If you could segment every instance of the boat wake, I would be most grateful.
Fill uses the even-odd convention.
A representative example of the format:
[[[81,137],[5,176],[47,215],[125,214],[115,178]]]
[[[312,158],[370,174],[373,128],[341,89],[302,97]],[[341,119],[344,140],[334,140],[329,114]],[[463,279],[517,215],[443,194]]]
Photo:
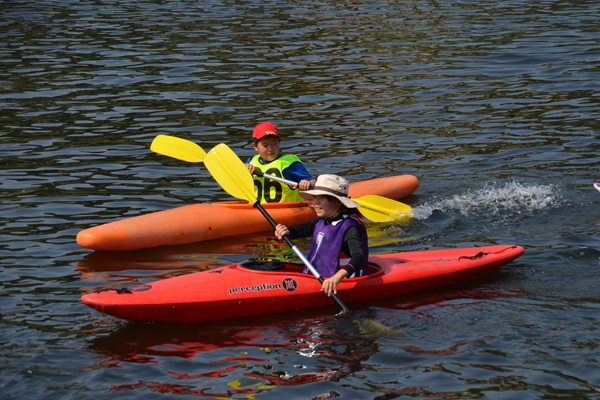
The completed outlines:
[[[564,207],[568,200],[564,199],[556,185],[549,184],[545,185],[511,181],[503,183],[486,183],[482,188],[469,190],[464,193],[445,196],[434,196],[413,207],[413,218],[407,223],[371,224],[368,229],[370,247],[377,247],[386,252],[385,247],[391,248],[411,246],[421,246],[428,243],[477,241],[488,235],[501,235],[509,231],[521,230],[525,226],[537,226],[544,230],[548,229],[547,224],[547,214],[555,208]]]
[[[483,188],[473,191],[469,190],[467,193],[439,199],[434,198],[430,203],[426,203],[413,208],[414,218],[418,220],[426,220],[437,210],[454,216],[457,212],[463,217],[468,216],[493,215],[493,216],[512,219],[520,214],[529,215],[533,212],[557,207],[561,205],[562,199],[554,185],[523,184],[515,181],[499,185],[495,182],[491,184],[485,184]]]

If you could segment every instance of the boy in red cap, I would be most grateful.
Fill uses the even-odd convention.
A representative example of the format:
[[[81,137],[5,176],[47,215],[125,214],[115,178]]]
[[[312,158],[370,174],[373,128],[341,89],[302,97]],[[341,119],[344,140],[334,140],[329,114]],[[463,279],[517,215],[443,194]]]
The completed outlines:
[[[299,183],[299,190],[307,190],[316,182],[296,155],[280,154],[280,137],[276,126],[268,122],[263,122],[255,127],[253,131],[253,147],[259,154],[248,159],[246,165],[251,174],[257,169],[265,173]],[[305,201],[298,193],[297,187],[292,187],[277,181],[254,176],[254,180],[257,197],[261,203],[296,202]]]

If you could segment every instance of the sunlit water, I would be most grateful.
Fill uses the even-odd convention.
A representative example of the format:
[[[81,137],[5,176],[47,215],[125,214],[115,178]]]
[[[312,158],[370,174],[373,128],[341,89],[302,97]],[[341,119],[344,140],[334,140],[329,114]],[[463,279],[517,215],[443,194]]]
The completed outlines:
[[[0,3],[0,143],[1,397],[8,399],[118,398],[179,396],[248,399],[392,399],[397,398],[600,399],[600,365],[598,272],[600,268],[598,193],[591,184],[599,177],[599,3],[591,1],[490,1],[436,2],[418,1],[294,2],[84,1],[12,1]],[[369,224],[372,253],[505,244],[523,245],[527,252],[516,261],[481,279],[425,293],[353,305],[354,315],[336,318],[337,306],[216,323],[181,326],[127,323],[98,313],[80,303],[82,293],[103,288],[133,285],[238,262],[254,256],[293,257],[290,250],[267,233],[168,248],[119,253],[92,252],[76,245],[76,233],[90,226],[192,203],[230,200],[201,164],[189,164],[152,153],[148,147],[158,133],[190,139],[206,149],[225,141],[243,160],[254,153],[248,139],[254,124],[267,120],[276,123],[283,135],[282,150],[299,155],[312,174],[338,173],[353,181],[400,174],[417,175],[421,187],[404,201],[414,209],[410,223]],[[310,240],[297,242],[305,250]]]

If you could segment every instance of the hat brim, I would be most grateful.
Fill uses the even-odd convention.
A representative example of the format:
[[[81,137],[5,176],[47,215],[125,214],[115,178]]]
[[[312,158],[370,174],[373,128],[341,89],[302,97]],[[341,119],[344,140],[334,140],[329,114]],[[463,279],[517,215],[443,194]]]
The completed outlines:
[[[357,208],[361,205],[347,197],[341,196],[322,190],[316,189],[312,189],[314,190],[300,191],[299,194],[306,200],[311,200],[313,196],[318,195],[325,195],[337,198],[342,204],[348,208]]]

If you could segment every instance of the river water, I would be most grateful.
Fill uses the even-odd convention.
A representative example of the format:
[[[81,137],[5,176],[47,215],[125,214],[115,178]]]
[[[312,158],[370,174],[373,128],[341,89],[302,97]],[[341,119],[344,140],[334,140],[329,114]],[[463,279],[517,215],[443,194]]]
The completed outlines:
[[[207,397],[225,399],[393,399],[397,398],[486,399],[600,399],[599,192],[591,185],[599,175],[600,3],[591,0],[351,1],[20,0],[0,2],[0,274],[0,398],[17,399]],[[193,203],[231,200],[201,164],[188,164],[149,151],[153,137],[164,133],[192,140],[206,149],[224,141],[243,159],[254,153],[248,139],[255,124],[269,120],[281,128],[283,151],[299,155],[312,174],[338,173],[353,181],[402,174],[418,176],[421,187],[404,200],[416,213],[409,225],[370,226],[382,234],[370,245],[373,253],[506,244],[523,245],[525,254],[496,272],[474,281],[424,293],[356,305],[352,318],[335,317],[336,306],[215,323],[183,325],[133,324],[100,314],[80,303],[82,293],[109,287],[132,285],[241,261],[258,254],[266,257],[290,252],[269,233],[206,243],[110,254],[82,249],[74,240],[79,231],[98,224]]]

